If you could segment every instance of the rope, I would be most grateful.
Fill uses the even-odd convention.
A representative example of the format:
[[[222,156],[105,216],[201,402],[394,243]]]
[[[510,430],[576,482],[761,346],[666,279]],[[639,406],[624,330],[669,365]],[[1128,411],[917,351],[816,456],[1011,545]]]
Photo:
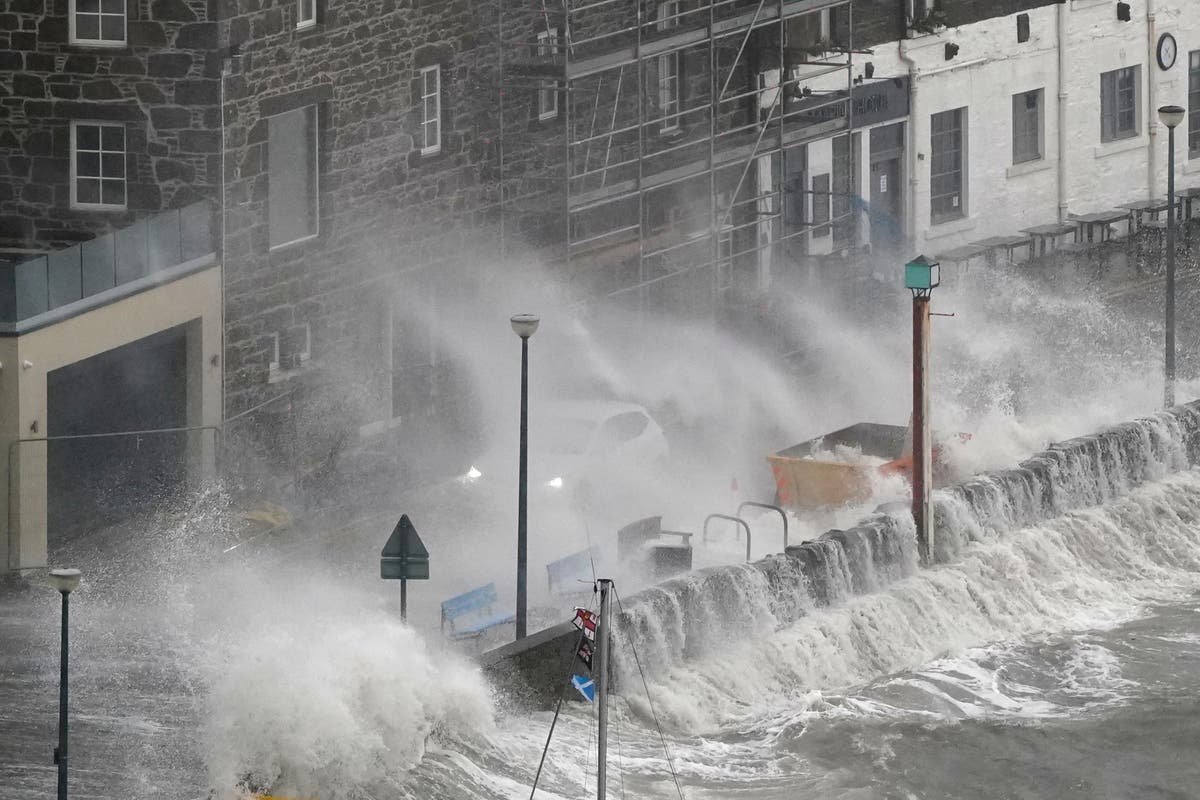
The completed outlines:
[[[562,684],[552,720],[531,788],[530,800],[534,800],[539,780],[545,763],[553,733],[557,724],[565,697],[567,686],[571,684],[570,678],[573,673],[574,662],[577,657],[578,652],[585,636],[585,631],[581,630],[575,647],[571,654],[567,669],[568,674],[566,679]]]
[[[629,639],[630,646],[633,653],[649,706],[672,777],[675,786],[680,800],[684,800],[684,796],[673,764],[673,760],[654,706],[643,669],[638,655],[634,639],[631,635]],[[619,609],[623,613],[623,603],[618,592],[616,596]],[[614,584],[613,591],[617,592]]]

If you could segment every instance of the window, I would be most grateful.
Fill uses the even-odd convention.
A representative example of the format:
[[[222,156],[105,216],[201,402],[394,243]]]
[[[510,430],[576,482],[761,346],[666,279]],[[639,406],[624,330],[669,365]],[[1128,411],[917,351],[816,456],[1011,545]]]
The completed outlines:
[[[1017,164],[1042,159],[1042,106],[1043,90],[1039,89],[1014,95],[1012,101],[1013,163]]]
[[[1189,52],[1189,63],[1188,106],[1189,110],[1188,127],[1188,147],[1189,157],[1195,158],[1200,157],[1200,50]]]
[[[1017,14],[1017,39],[1018,43],[1024,43],[1029,41],[1031,32],[1030,27],[1030,18],[1028,13]]]
[[[422,155],[428,155],[440,152],[441,110],[440,85],[440,65],[434,65],[421,69],[422,113]]]
[[[1135,66],[1104,73],[1101,76],[1101,141],[1105,142],[1132,137],[1138,135],[1138,119],[1137,100],[1140,66]]]
[[[660,55],[657,62],[659,111],[661,116],[660,133],[669,133],[679,129],[680,86],[680,54],[678,50]],[[656,28],[663,31],[678,27],[679,0],[672,0],[658,4]]]
[[[718,291],[722,292],[732,287],[733,245],[732,226],[726,225],[719,230],[717,244],[717,269],[716,282]]]
[[[811,55],[819,55],[827,50],[831,37],[830,9],[823,9],[788,18],[785,32],[788,49],[799,51],[796,56],[802,61]]]
[[[296,0],[297,4],[297,18],[296,29],[310,28],[316,25],[316,0]]]
[[[963,200],[965,149],[964,126],[965,108],[960,108],[931,115],[931,224],[936,224],[964,216],[965,212]]]
[[[318,127],[316,106],[307,106],[271,117],[268,121],[269,207],[269,243],[272,249],[318,235]]]
[[[118,46],[126,44],[126,0],[71,0],[69,17],[70,37],[71,43],[95,46]]]
[[[548,81],[542,80],[540,84],[538,95],[538,118],[543,121],[556,118],[558,114],[558,83],[554,81]],[[558,32],[556,28],[538,33],[538,55],[544,57],[555,55],[557,51],[557,42]]]
[[[72,163],[71,186],[71,206],[81,208],[98,208],[123,209],[126,205],[126,166],[125,129],[120,125],[84,122],[74,122],[71,129]]]

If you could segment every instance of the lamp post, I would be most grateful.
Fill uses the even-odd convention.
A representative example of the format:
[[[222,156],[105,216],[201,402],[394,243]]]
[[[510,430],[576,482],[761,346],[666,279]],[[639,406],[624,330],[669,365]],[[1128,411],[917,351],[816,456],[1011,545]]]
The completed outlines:
[[[919,555],[922,563],[929,564],[932,559],[932,511],[930,498],[932,477],[932,453],[930,429],[928,388],[926,382],[929,362],[930,301],[932,291],[940,282],[940,264],[921,255],[905,265],[905,285],[913,294],[913,381],[912,448],[913,469],[912,486],[912,512],[916,529]]]
[[[513,331],[521,338],[520,438],[519,449],[517,559],[516,640],[526,637],[527,621],[527,477],[528,453],[528,340],[537,330],[540,320],[534,314],[517,314],[510,319]]]
[[[1164,394],[1165,406],[1169,408],[1175,405],[1175,257],[1176,203],[1174,183],[1175,167],[1175,129],[1184,119],[1186,112],[1184,108],[1176,105],[1166,105],[1158,109],[1160,120],[1168,127],[1168,218],[1166,242],[1166,259],[1167,263],[1165,313],[1165,360],[1164,369],[1165,377]]]
[[[60,681],[58,744],[54,751],[54,761],[58,767],[57,784],[57,800],[67,800],[68,728],[68,629],[69,595],[79,584],[81,574],[78,569],[55,569],[50,571],[50,583],[62,596],[61,615]]]

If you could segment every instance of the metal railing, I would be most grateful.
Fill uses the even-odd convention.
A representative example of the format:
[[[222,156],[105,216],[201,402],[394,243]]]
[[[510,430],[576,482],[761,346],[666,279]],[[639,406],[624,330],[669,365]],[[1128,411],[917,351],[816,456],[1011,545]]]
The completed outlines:
[[[211,230],[211,208],[206,200],[141,219],[130,226],[73,246],[0,268],[0,322],[18,322],[214,252]]]
[[[715,513],[707,516],[704,522],[702,534],[702,541],[706,543],[709,541],[708,534],[709,523],[715,519],[720,519],[732,522],[739,526],[746,534],[746,562],[751,562],[751,533],[749,525],[742,519],[738,517],[724,514]]]
[[[777,512],[782,520],[783,530],[783,542],[785,552],[789,542],[789,526],[786,512],[780,506],[754,501],[744,501],[738,507],[736,513],[737,517],[741,518],[743,509],[750,507],[754,507]]]

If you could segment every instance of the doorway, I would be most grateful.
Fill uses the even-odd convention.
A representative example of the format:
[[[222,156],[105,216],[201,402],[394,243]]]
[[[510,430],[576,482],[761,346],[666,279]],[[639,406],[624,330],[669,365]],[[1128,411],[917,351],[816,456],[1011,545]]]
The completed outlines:
[[[904,122],[872,129],[870,133],[870,206],[869,213],[872,251],[888,251],[898,249],[903,242],[905,229],[902,175],[902,159],[904,151]]]

